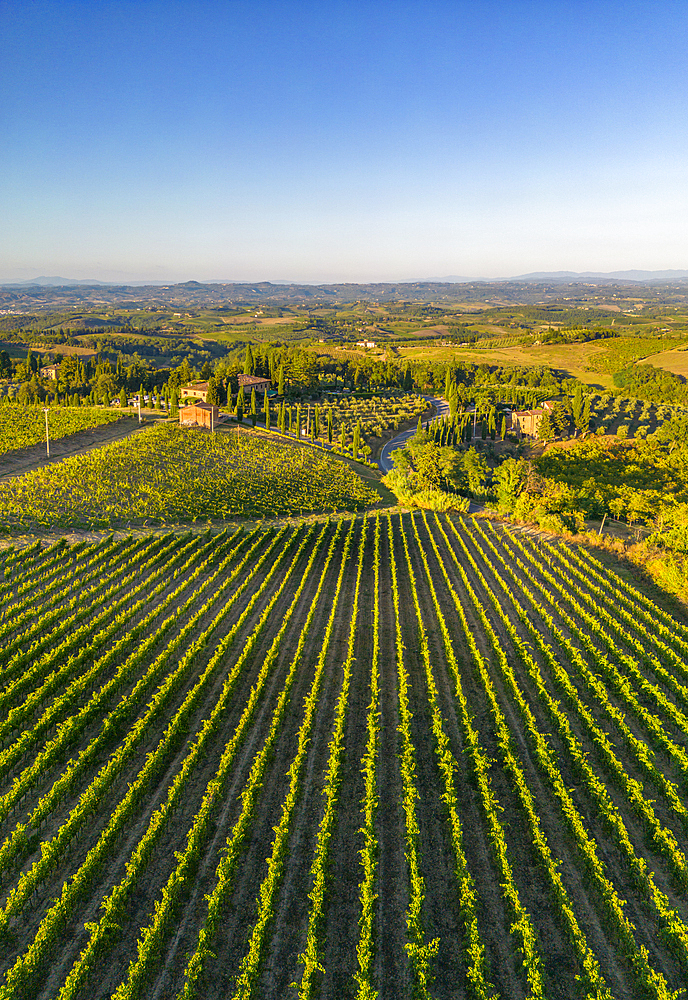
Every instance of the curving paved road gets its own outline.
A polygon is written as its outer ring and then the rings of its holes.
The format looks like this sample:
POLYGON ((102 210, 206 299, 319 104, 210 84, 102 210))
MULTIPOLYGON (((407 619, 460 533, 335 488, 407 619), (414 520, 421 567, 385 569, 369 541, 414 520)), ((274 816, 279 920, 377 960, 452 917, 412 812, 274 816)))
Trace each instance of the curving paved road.
MULTIPOLYGON (((415 435, 417 430, 413 429, 400 434, 385 445, 381 453, 378 465, 382 472, 386 474, 393 468, 393 458, 391 453, 398 448, 403 448, 408 440, 415 435)), ((449 403, 445 399, 428 396, 423 396, 423 398, 434 406, 436 410, 436 416, 429 422, 433 423, 442 419, 450 413, 449 403)), ((485 506, 470 500, 468 513, 473 514, 482 510, 485 506)))
MULTIPOLYGON (((413 428, 398 435, 390 441, 386 443, 382 450, 378 463, 379 467, 384 474, 388 473, 393 467, 394 462, 391 453, 399 448, 403 448, 409 439, 415 435, 417 429, 413 428)), ((427 396, 421 397, 434 406, 436 410, 436 414, 430 422, 432 423, 442 419, 450 413, 450 408, 448 402, 442 398, 427 396)))

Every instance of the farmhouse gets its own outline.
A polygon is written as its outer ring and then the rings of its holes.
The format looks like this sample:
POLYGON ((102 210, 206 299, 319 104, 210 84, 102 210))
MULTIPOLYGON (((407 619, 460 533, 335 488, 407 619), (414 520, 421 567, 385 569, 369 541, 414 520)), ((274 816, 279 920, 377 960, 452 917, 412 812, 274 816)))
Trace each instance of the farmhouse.
POLYGON ((40 369, 40 373, 41 377, 51 380, 55 381, 58 379, 59 365, 51 365, 45 366, 40 369))
POLYGON ((179 410, 179 424, 182 426, 199 426, 211 429, 218 425, 220 415, 218 406, 205 403, 198 403, 186 406, 179 410))
POLYGON ((512 411, 511 418, 511 430, 524 435, 534 437, 539 437, 539 432, 540 424, 545 414, 552 411, 556 405, 556 401, 552 400, 548 400, 543 403, 542 407, 536 409, 523 411, 512 411))
POLYGON ((271 380, 266 378, 259 377, 246 374, 240 374, 238 377, 238 382, 240 387, 244 386, 244 389, 250 391, 254 389, 258 392, 263 393, 267 392, 271 387, 271 380))
POLYGON ((545 413, 545 409, 534 409, 536 410, 518 411, 512 411, 511 420, 511 431, 533 437, 538 437, 539 426, 545 413))
POLYGON ((205 403, 207 402, 207 399, 209 388, 208 382, 195 382, 181 388, 181 396, 182 400, 187 399, 198 399, 205 403))

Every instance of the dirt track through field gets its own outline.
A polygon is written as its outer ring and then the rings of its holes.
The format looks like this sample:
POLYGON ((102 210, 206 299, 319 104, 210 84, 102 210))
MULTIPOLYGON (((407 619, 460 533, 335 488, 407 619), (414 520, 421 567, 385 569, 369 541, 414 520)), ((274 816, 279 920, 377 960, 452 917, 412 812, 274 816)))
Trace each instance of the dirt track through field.
POLYGON ((36 469, 60 462, 65 458, 86 453, 91 450, 141 431, 146 427, 146 423, 139 424, 133 417, 127 416, 110 424, 106 424, 76 433, 50 442, 50 457, 47 456, 45 442, 6 453, 0 456, 0 481, 27 473, 36 469))

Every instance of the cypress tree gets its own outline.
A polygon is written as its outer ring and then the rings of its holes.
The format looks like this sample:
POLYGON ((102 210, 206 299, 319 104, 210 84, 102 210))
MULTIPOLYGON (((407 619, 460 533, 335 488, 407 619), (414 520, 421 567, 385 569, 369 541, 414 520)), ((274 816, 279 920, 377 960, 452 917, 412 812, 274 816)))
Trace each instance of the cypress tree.
POLYGON ((251 393, 251 415, 253 419, 253 426, 255 426, 255 418, 257 415, 257 406, 256 391, 254 386, 251 393))
POLYGON ((358 456, 360 445, 361 424, 360 419, 356 424, 354 429, 353 436, 352 453, 354 460, 358 460, 358 456))
POLYGON ((278 393, 280 396, 284 396, 285 387, 284 366, 280 365, 279 371, 278 386, 278 393))
POLYGON ((219 405, 220 400, 217 383, 217 379, 213 376, 211 376, 208 381, 208 387, 207 402, 212 405, 219 405))
POLYGON ((265 413, 265 427, 267 431, 271 430, 271 417, 269 397, 266 391, 265 396, 265 401, 264 405, 265 413))
POLYGON ((328 442, 331 446, 333 439, 333 415, 331 405, 328 411, 328 442))
POLYGON ((244 367, 244 374, 254 375, 256 365, 250 342, 246 347, 244 367))
POLYGON ((452 417, 455 415, 459 408, 460 400, 458 389, 456 383, 452 380, 449 392, 448 400, 450 407, 450 412, 452 417))
POLYGON ((582 429, 583 419, 583 399, 582 386, 578 385, 575 390, 574 396, 572 402, 572 411, 574 423, 577 429, 582 429))

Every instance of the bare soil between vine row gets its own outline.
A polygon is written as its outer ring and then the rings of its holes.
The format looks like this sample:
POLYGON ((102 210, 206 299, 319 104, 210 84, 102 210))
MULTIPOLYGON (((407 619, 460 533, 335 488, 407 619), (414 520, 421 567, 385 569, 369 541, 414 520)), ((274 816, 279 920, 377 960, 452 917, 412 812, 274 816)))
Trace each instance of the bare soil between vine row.
POLYGON ((522 998, 530 993, 519 942, 457 692, 456 668, 495 799, 515 891, 532 926, 545 994, 554 1000, 586 996, 583 974, 496 731, 494 697, 580 930, 614 998, 644 996, 636 962, 621 937, 542 763, 513 683, 544 739, 608 881, 622 900, 635 943, 671 990, 685 982, 688 956, 667 938, 664 918, 631 864, 644 863, 680 924, 688 926, 688 622, 642 595, 638 583, 590 561, 588 553, 458 517, 386 513, 213 533, 155 534, 0 552, 0 703, 14 721, 0 738, 0 904, 9 914, 8 932, 0 935, 0 971, 14 997, 58 998, 114 888, 131 873, 125 908, 72 995, 99 1000, 113 996, 138 958, 137 942, 159 908, 169 918, 134 995, 159 1000, 178 997, 217 885, 218 869, 246 801, 242 796, 266 739, 305 629, 305 641, 238 856, 198 983, 198 997, 231 997, 245 957, 260 925, 260 955, 252 985, 254 997, 290 997, 300 977, 313 906, 311 870, 318 850, 332 740, 350 633, 354 639, 334 824, 327 845, 324 904, 317 922, 314 997, 355 999, 358 989, 365 781, 361 770, 367 742, 377 606, 380 691, 377 720, 372 986, 384 998, 416 996, 407 914, 415 890, 409 876, 409 814, 403 800, 400 672, 407 673, 422 924, 421 943, 437 942, 427 994, 440 1000, 472 996, 466 926, 429 698, 428 675, 434 680, 443 728, 454 763, 453 775, 465 862, 475 890, 475 910, 487 977, 501 997, 522 998), (186 880, 169 905, 165 888, 177 868, 201 805, 257 684, 258 695, 186 880), (321 684, 300 770, 269 916, 259 925, 259 899, 292 776, 299 734, 322 653, 321 684), (238 665, 230 696, 144 866, 127 868, 238 665), (82 886, 56 918, 54 904, 98 846, 119 805, 153 754, 159 765, 120 830, 82 886), (533 678, 539 672, 628 836, 623 843, 615 833, 533 678), (98 777, 150 709, 155 692, 181 667, 180 678, 143 728, 107 787, 98 777), (48 856, 57 836, 63 843, 34 890, 20 900, 21 877, 48 856), (74 779, 36 826, 30 817, 70 765, 74 779), (640 788, 675 856, 648 830, 648 811, 628 798, 626 779, 640 788), (202 677, 194 705, 165 753, 157 749, 202 677), (62 734, 92 697, 95 708, 71 739, 62 734), (119 643, 118 652, 72 696, 66 693, 119 643), (614 774, 590 726, 603 733, 622 770, 614 774), (135 697, 136 684, 157 661, 156 677, 135 697), (656 690, 636 690, 633 662, 656 690), (599 683, 595 694, 581 671, 583 662, 599 683), (46 763, 30 781, 29 770, 42 753, 46 763), (184 654, 201 635, 206 637, 188 662, 184 654), (591 629, 574 602, 605 630, 591 629), (560 686, 564 673, 573 687, 568 699, 560 686), (398 603, 393 600, 392 566, 398 578, 398 603), (627 678, 614 688, 610 669, 627 678), (376 539, 380 583, 375 589, 376 539), (24 751, 7 758, 21 738, 24 751), (105 724, 115 709, 121 722, 105 724))

